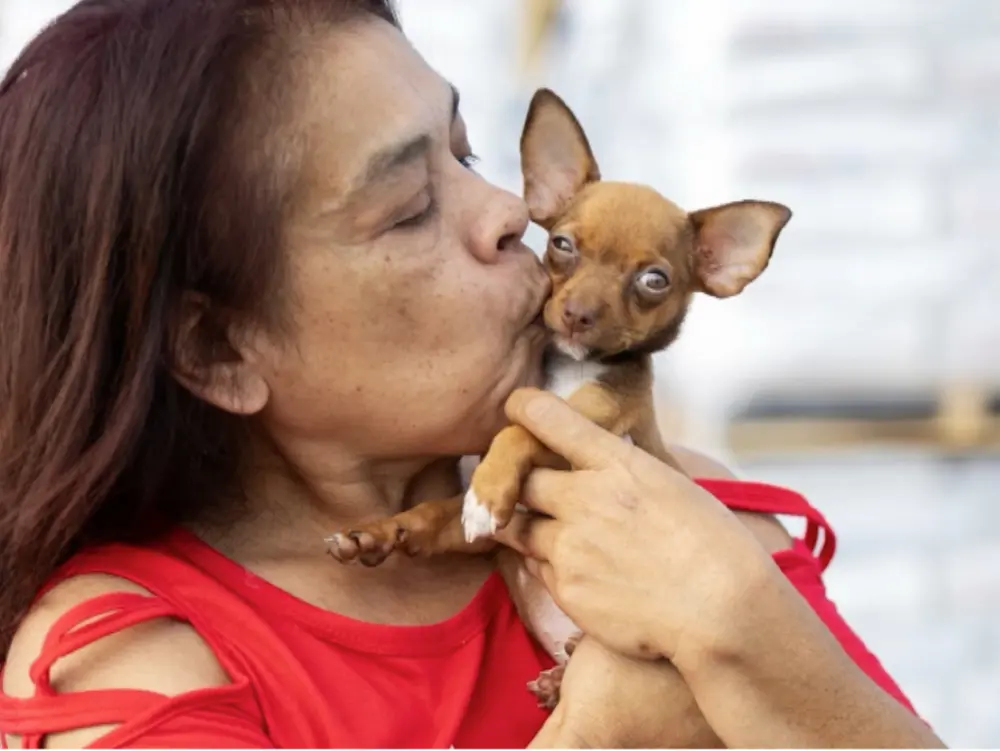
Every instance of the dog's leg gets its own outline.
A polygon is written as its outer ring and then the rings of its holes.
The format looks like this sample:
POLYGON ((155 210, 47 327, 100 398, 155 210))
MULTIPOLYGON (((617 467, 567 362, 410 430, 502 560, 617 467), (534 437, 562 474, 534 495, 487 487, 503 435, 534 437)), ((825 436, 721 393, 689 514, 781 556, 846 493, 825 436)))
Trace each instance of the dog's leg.
POLYGON ((544 671, 534 680, 528 683, 528 688, 538 701, 539 707, 550 710, 554 709, 559 702, 561 685, 566 666, 574 650, 584 635, 580 633, 568 639, 565 646, 565 657, 554 667, 544 671))
POLYGON ((504 428, 493 441, 489 449, 473 472, 469 490, 465 497, 461 517, 465 538, 471 541, 487 537, 508 525, 520 499, 523 482, 532 469, 539 466, 558 466, 558 460, 537 438, 520 425, 511 425, 504 428))
MULTIPOLYGON (((565 466, 565 462, 555 455, 527 430, 519 425, 510 425, 499 433, 473 474, 462 512, 462 522, 467 540, 474 540, 491 535, 509 523, 520 499, 523 483, 533 468, 546 466, 551 467, 565 466)), ((600 426, 621 435, 627 430, 627 423, 623 422, 623 400, 607 387, 599 382, 589 382, 579 388, 566 400, 571 407, 600 426)))
POLYGON ((488 551, 496 545, 494 540, 487 538, 470 543, 465 540, 461 523, 463 496, 459 495, 448 499, 423 502, 408 510, 387 518, 377 520, 331 535, 327 540, 329 554, 340 562, 347 563, 358 561, 367 566, 377 566, 396 550, 411 556, 431 556, 447 553, 479 553, 488 551))
POLYGON ((657 424, 651 398, 647 404, 637 412, 635 422, 629 432, 634 444, 639 448, 676 470, 686 475, 688 474, 665 446, 657 424))

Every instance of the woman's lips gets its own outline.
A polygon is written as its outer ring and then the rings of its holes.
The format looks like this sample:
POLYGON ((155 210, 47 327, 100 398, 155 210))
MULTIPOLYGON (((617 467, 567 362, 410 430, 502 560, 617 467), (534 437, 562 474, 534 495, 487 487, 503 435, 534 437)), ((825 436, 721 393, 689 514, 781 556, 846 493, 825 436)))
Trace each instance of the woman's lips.
POLYGON ((528 286, 532 300, 532 304, 531 309, 535 311, 528 325, 533 326, 541 324, 544 325, 544 312, 550 297, 552 287, 550 277, 543 271, 539 268, 537 275, 528 286))

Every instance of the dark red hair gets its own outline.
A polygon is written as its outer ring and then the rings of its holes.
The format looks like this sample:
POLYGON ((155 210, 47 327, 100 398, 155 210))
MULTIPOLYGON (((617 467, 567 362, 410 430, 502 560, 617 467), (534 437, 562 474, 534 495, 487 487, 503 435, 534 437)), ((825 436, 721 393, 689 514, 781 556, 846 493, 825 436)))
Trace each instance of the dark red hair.
POLYGON ((81 543, 139 537, 192 517, 233 488, 243 444, 241 421, 197 400, 171 377, 172 336, 182 299, 196 292, 217 315, 270 319, 279 288, 282 206, 294 178, 295 158, 276 131, 290 124, 293 46, 301 32, 367 14, 398 24, 390 0, 84 0, 49 25, 25 48, 0 85, 0 663, 16 623, 47 575, 81 543))

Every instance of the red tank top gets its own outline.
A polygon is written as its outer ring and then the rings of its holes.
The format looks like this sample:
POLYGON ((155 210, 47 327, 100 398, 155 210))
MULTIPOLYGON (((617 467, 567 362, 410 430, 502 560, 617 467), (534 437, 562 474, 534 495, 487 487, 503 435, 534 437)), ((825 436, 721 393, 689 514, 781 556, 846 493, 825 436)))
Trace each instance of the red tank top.
MULTIPOLYGON (((181 529, 150 546, 107 545, 78 554, 54 575, 45 589, 75 574, 102 573, 121 577, 148 589, 154 596, 117 592, 76 605, 56 622, 30 672, 37 690, 33 698, 17 699, 0 694, 0 746, 6 733, 20 735, 25 748, 38 748, 45 734, 101 724, 119 724, 98 742, 100 747, 235 748, 239 747, 470 748, 525 748, 546 718, 524 685, 553 663, 520 623, 502 580, 494 573, 466 607, 443 623, 408 627, 367 624, 315 608, 260 579, 181 529), (232 679, 231 685, 195 691, 173 697, 137 690, 104 690, 57 695, 48 683, 49 669, 56 659, 114 632, 159 616, 187 620, 208 644, 232 679)), ((912 710, 907 699, 828 601, 820 575, 834 554, 835 538, 824 518, 797 493, 771 485, 723 480, 698 481, 731 509, 805 517, 806 531, 790 550, 775 554, 776 562, 823 619, 852 658, 886 691, 912 710)))

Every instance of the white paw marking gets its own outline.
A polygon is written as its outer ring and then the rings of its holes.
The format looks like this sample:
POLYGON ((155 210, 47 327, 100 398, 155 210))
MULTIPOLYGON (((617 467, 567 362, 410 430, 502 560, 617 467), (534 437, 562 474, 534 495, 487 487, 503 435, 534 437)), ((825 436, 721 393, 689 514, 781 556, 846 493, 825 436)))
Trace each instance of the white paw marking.
POLYGON ((480 538, 493 535, 498 527, 497 521, 486 507, 480 503, 474 491, 470 488, 464 497, 462 513, 462 522, 465 540, 470 543, 480 538))

